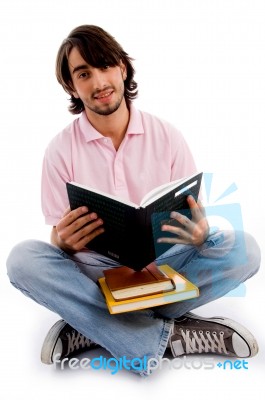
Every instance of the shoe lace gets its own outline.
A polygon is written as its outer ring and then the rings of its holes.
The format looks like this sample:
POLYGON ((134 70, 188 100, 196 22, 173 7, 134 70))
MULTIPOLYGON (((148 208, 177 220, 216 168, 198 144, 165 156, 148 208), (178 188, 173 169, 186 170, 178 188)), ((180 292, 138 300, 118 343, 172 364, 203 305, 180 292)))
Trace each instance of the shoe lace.
POLYGON ((82 348, 89 347, 91 344, 91 340, 87 338, 76 330, 72 330, 72 331, 70 334, 69 332, 66 334, 68 339, 68 344, 67 355, 82 348))
POLYGON ((212 332, 212 334, 208 331, 203 332, 201 329, 200 331, 192 330, 191 333, 189 329, 185 330, 181 329, 181 334, 186 346, 186 354, 193 353, 209 353, 207 352, 213 353, 228 354, 224 341, 224 331, 219 332, 219 338, 216 332, 212 332))

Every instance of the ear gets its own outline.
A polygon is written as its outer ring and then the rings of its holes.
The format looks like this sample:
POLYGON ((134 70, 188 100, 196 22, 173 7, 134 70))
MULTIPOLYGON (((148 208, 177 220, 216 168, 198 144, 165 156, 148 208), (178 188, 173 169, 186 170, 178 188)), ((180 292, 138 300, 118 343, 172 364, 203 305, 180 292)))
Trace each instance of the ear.
POLYGON ((80 96, 76 93, 78 92, 71 92, 71 94, 74 98, 78 99, 79 97, 80 96))
POLYGON ((68 84, 67 93, 71 96, 72 96, 77 99, 79 98, 79 96, 72 82, 69 82, 68 84))
POLYGON ((127 69, 125 65, 121 60, 120 63, 120 67, 123 79, 124 80, 126 80, 127 76, 127 69))

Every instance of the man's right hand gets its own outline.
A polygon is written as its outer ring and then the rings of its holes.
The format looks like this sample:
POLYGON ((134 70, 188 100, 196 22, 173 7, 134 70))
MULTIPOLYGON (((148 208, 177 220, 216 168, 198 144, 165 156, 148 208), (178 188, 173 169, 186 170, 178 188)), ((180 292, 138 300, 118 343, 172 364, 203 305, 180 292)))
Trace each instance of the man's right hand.
POLYGON ((59 247, 63 250, 69 253, 73 253, 77 252, 81 250, 93 239, 97 236, 104 232, 103 222, 94 212, 90 213, 87 207, 80 207, 76 209, 71 211, 70 208, 66 210, 62 218, 57 225, 53 228, 51 236, 51 243, 59 247))

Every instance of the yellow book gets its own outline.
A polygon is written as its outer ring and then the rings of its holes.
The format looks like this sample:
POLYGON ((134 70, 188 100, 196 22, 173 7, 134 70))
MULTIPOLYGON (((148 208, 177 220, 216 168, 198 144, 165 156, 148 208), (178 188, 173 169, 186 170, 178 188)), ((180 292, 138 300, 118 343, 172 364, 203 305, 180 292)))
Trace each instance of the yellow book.
POLYGON ((125 300, 120 300, 118 301, 114 299, 105 281, 105 278, 103 277, 98 280, 102 291, 105 297, 107 306, 110 313, 114 314, 149 308, 157 306, 165 305, 171 303, 185 300, 200 296, 199 295, 199 290, 197 286, 196 286, 173 269, 167 265, 162 265, 158 267, 160 271, 167 275, 174 283, 175 289, 163 293, 148 295, 142 297, 132 298, 125 300))

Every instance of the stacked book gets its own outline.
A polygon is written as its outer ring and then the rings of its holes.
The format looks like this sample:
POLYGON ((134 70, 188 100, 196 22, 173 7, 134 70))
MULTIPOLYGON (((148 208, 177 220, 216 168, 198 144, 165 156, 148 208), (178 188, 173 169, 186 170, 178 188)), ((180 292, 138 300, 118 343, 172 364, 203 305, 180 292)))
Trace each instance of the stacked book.
POLYGON ((104 271, 104 277, 99 279, 99 285, 105 297, 110 314, 115 314, 164 305, 175 302, 193 298, 199 296, 199 289, 192 283, 173 269, 167 265, 156 266, 156 263, 151 263, 140 271, 136 271, 128 267, 118 267, 110 269, 104 271))

